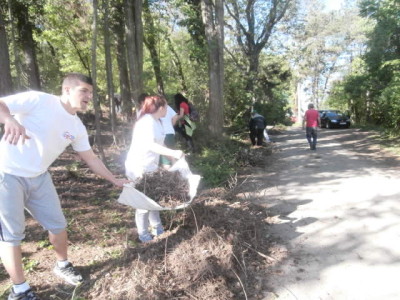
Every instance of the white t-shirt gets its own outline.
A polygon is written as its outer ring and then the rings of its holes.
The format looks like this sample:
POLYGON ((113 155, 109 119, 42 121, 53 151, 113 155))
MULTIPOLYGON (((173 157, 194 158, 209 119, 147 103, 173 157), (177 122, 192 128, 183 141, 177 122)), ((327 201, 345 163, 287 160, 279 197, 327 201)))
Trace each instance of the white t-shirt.
POLYGON ((88 139, 88 135, 85 127, 77 115, 72 115, 66 111, 62 105, 59 97, 41 92, 33 91, 29 91, 2 98, 5 103, 16 120, 25 127, 26 132, 30 139, 26 139, 23 145, 21 141, 16 145, 11 145, 3 140, 0 143, 0 170, 5 173, 23 177, 35 177, 47 171, 48 167, 54 162, 70 143, 74 150, 79 152, 91 149, 88 139))
POLYGON ((160 119, 162 123, 165 133, 166 134, 175 134, 175 132, 174 128, 172 124, 172 119, 176 114, 176 113, 168 104, 167 107, 167 111, 166 116, 160 119))
POLYGON ((143 173, 152 172, 158 169, 160 155, 152 151, 151 150, 151 146, 154 142, 163 146, 165 136, 164 129, 160 121, 155 119, 149 114, 144 114, 136 123, 133 132, 131 145, 127 155, 127 158, 125 162, 126 174, 129 178, 134 179, 141 177, 143 173))

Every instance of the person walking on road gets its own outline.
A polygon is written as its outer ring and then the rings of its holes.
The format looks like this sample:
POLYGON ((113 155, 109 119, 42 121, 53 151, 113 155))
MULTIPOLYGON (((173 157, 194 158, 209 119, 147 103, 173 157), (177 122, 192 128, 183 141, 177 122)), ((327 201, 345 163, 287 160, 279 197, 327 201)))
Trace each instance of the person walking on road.
POLYGON ((316 150, 317 138, 317 131, 318 127, 321 123, 319 113, 318 111, 314 109, 314 104, 310 103, 308 106, 308 110, 305 113, 303 118, 302 127, 303 131, 304 129, 304 125, 306 125, 306 137, 309 144, 310 149, 312 150, 316 150))
MULTIPOLYGON (((262 146, 263 142, 264 134, 264 129, 265 131, 267 125, 265 117, 261 116, 256 110, 252 110, 251 117, 249 123, 250 136, 251 142, 253 146, 257 145, 258 146, 262 146)), ((265 136, 268 137, 268 135, 265 136)))
POLYGON ((68 260, 67 223, 62 211, 59 198, 49 173, 48 168, 70 144, 73 148, 94 173, 106 179, 119 187, 131 181, 124 179, 117 179, 94 153, 90 146, 86 129, 76 113, 85 111, 92 97, 92 81, 90 77, 77 73, 70 73, 64 79, 62 85, 62 97, 36 91, 30 91, 0 98, 0 122, 4 124, 4 135, 0 143, 0 253, 2 262, 11 279, 13 285, 7 300, 38 300, 39 298, 32 290, 25 278, 22 263, 21 242, 25 236, 25 223, 24 208, 48 231, 50 241, 54 247, 57 260, 53 272, 71 285, 79 285, 83 280, 82 276, 68 260))

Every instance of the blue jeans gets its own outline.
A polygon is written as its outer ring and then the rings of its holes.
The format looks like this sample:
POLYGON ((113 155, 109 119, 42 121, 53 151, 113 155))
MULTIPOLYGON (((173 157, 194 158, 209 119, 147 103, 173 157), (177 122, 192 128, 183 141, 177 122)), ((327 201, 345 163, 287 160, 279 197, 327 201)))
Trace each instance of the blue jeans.
POLYGON ((306 127, 306 137, 310 146, 311 149, 315 149, 317 142, 317 127, 306 127))

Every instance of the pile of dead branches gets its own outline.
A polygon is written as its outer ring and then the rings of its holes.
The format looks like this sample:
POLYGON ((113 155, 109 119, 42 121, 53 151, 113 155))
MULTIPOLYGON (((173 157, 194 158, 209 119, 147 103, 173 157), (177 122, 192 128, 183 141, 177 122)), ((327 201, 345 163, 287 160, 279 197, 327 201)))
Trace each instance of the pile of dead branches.
POLYGON ((189 185, 188 180, 182 177, 179 171, 170 172, 163 169, 157 171, 152 173, 146 173, 134 187, 148 197, 157 202, 162 206, 167 207, 174 207, 183 203, 189 201, 189 185))

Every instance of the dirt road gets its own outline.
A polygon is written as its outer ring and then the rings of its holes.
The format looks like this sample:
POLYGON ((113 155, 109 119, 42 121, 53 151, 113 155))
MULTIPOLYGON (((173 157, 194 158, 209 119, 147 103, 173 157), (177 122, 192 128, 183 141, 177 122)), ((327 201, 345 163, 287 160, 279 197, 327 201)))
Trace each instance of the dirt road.
POLYGON ((330 299, 383 300, 400 299, 400 204, 400 161, 394 156, 380 149, 367 133, 354 129, 320 130, 317 151, 309 151, 303 132, 300 128, 292 128, 282 135, 273 137, 277 142, 278 151, 269 159, 269 163, 264 172, 252 178, 243 196, 252 198, 269 208, 277 223, 271 226, 271 234, 280 239, 287 250, 287 259, 275 266, 266 280, 269 291, 265 293, 265 300, 278 299, 330 299))

